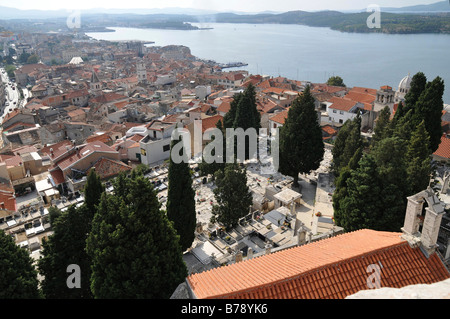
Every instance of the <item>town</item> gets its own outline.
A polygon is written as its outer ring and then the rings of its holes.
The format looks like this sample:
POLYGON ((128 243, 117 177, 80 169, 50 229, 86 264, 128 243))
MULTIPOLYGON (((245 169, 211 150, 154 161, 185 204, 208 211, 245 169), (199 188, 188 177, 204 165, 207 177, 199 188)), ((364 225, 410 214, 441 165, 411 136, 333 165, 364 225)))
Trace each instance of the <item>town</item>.
MULTIPOLYGON (((4 62, 1 72, 0 95, 0 230, 12 238, 16 245, 27 251, 36 264, 42 256, 43 243, 54 234, 49 211, 54 207, 64 212, 83 205, 87 195, 84 191, 90 172, 95 171, 101 180, 107 193, 114 194, 114 179, 124 173, 129 175, 134 169, 145 167, 145 176, 153 185, 162 209, 167 209, 172 132, 177 128, 185 128, 193 137, 196 129, 203 133, 223 122, 237 95, 254 88, 261 129, 282 129, 297 100, 307 90, 312 97, 324 147, 322 159, 316 169, 300 174, 296 186, 296 179, 278 171, 266 173, 257 158, 243 163, 252 200, 247 215, 241 217, 233 228, 225 227, 215 217, 213 207, 218 205, 214 190, 218 188, 214 174, 203 174, 201 162, 190 161, 196 216, 195 239, 182 256, 189 276, 174 292, 173 298, 257 297, 293 297, 295 288, 282 286, 285 279, 307 274, 309 270, 349 260, 358 255, 369 255, 392 245, 408 250, 409 245, 401 245, 397 236, 366 230, 351 231, 336 222, 334 197, 337 186, 335 149, 339 141, 339 133, 347 129, 346 123, 360 120, 359 134, 367 141, 377 140, 385 111, 388 122, 394 119, 411 88, 413 74, 406 75, 396 83, 381 83, 379 88, 349 87, 330 79, 326 84, 251 73, 240 69, 245 63, 228 64, 202 60, 192 55, 189 48, 182 46, 156 46, 140 41, 100 41, 77 33, 26 33, 2 32, 0 36, 0 55, 4 62), (306 268, 280 270, 276 277, 271 267, 279 269, 297 254, 310 254, 311 258, 322 260, 319 251, 341 246, 356 247, 354 252, 342 248, 342 255, 306 268), (234 287, 233 276, 240 271, 248 277, 234 287), (266 279, 257 278, 255 271, 268 272, 266 279), (248 261, 257 267, 250 270, 242 266, 248 261), (222 286, 213 281, 220 277, 226 281, 222 286), (273 291, 260 285, 276 285, 273 291)), ((450 198, 448 194, 450 177, 450 105, 443 105, 440 124, 443 131, 438 147, 431 156, 434 170, 428 184, 420 198, 408 199, 408 207, 405 212, 404 243, 413 241, 429 254, 426 258, 415 253, 414 261, 428 260, 427 267, 442 271, 429 284, 449 278, 450 242, 450 198), (428 202, 426 219, 416 220, 420 209, 409 204, 428 202), (414 230, 420 222, 431 239, 418 239, 414 230)), ((340 295, 338 291, 333 297, 341 297, 354 290, 348 288, 340 295)), ((305 292, 305 296, 324 297, 321 293, 305 292)), ((207 146, 207 141, 201 141, 200 151, 207 146)))

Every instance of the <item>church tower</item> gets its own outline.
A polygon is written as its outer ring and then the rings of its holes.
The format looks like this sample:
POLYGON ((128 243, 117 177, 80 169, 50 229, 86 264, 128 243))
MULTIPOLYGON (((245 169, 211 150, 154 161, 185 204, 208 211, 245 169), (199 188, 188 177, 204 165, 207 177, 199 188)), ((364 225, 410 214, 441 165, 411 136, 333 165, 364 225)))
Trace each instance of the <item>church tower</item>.
POLYGON ((102 89, 100 80, 99 79, 95 71, 93 69, 90 84, 90 88, 91 92, 97 95, 101 90, 102 89))
POLYGON ((385 85, 387 86, 382 86, 377 92, 377 96, 374 105, 374 110, 375 112, 379 112, 387 106, 389 107, 391 115, 392 114, 393 114, 394 105, 395 101, 395 93, 392 89, 392 87, 385 85))
POLYGON ((136 66, 138 82, 146 84, 147 82, 147 74, 146 65, 144 60, 140 59, 139 61, 138 59, 136 66))

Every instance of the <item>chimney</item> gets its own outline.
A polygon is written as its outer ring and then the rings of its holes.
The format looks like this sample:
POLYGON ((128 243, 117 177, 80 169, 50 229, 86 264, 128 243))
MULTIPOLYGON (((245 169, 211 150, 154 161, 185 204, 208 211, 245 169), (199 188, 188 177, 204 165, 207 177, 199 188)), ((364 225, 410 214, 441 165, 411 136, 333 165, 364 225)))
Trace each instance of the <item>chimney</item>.
POLYGON ((236 251, 235 258, 235 262, 237 263, 243 261, 243 255, 242 251, 238 251, 237 253, 236 251))
POLYGON ((298 246, 300 246, 306 244, 306 229, 302 226, 300 226, 299 231, 297 237, 298 235, 298 246))
MULTIPOLYGON (((253 257, 253 249, 250 247, 249 246, 247 253, 247 260, 252 259, 253 257)), ((450 249, 449 250, 450 252, 450 249)))
POLYGON ((271 251, 272 245, 268 243, 265 247, 265 254, 268 255, 272 252, 271 251))

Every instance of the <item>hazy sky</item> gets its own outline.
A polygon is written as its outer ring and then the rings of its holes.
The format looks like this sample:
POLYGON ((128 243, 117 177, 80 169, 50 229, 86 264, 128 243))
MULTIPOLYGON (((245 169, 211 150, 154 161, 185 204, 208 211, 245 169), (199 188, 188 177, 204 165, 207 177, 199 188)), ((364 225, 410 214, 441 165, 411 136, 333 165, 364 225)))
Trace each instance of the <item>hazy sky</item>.
POLYGON ((161 8, 174 7, 204 9, 219 11, 232 11, 257 12, 269 10, 282 12, 292 10, 339 10, 362 9, 366 8, 371 4, 376 4, 382 7, 400 7, 421 4, 428 4, 438 2, 440 0, 331 0, 280 0, 276 1, 272 0, 130 0, 126 1, 108 0, 74 0, 70 1, 40 0, 0 0, 0 6, 14 7, 20 9, 44 9, 48 10, 59 9, 76 9, 80 10, 92 8, 161 8))

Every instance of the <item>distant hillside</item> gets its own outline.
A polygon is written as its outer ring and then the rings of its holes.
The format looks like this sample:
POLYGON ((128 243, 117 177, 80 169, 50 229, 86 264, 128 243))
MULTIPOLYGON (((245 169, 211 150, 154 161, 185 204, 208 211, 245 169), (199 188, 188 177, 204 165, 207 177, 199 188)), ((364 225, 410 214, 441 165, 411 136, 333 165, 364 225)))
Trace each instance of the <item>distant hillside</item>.
POLYGON ((450 2, 448 1, 442 1, 431 4, 425 5, 406 6, 408 7, 394 8, 391 7, 381 8, 382 13, 383 12, 398 12, 396 13, 405 12, 416 12, 420 13, 427 12, 450 12, 450 2))
MULTIPOLYGON (((82 31, 105 27, 123 27, 156 28, 190 30, 198 29, 188 23, 240 23, 263 24, 297 24, 315 27, 328 27, 332 29, 345 32, 372 33, 393 33, 406 34, 429 33, 443 33, 450 34, 450 12, 410 13, 404 13, 382 12, 381 21, 381 28, 369 28, 366 21, 371 14, 367 12, 349 13, 334 11, 308 12, 304 11, 292 11, 281 13, 238 14, 234 13, 184 14, 144 14, 152 9, 142 10, 141 14, 123 13, 95 13, 96 10, 81 12, 82 31)), ((24 11, 15 9, 0 7, 0 19, 4 18, 3 24, 12 28, 31 29, 35 31, 48 31, 66 27, 66 19, 69 13, 65 11, 46 11, 32 10, 24 11), (46 18, 46 24, 32 24, 33 20, 46 18), (15 22, 10 18, 18 16, 25 21, 15 22)), ((445 1, 434 4, 423 6, 405 7, 409 10, 421 10, 425 8, 437 10, 441 7, 443 11, 443 4, 450 7, 445 1)), ((113 9, 109 12, 121 12, 122 10, 113 9)), ((176 12, 175 8, 170 12, 176 12)))
POLYGON ((214 15, 208 15, 200 17, 191 17, 190 22, 206 22, 229 23, 246 23, 261 24, 265 23, 284 24, 298 24, 316 27, 328 27, 334 30, 349 32, 367 33, 371 32, 384 33, 399 33, 403 34, 428 33, 450 33, 450 13, 418 14, 404 14, 382 13, 381 29, 374 28, 370 29, 367 25, 367 19, 371 14, 366 12, 356 13, 345 13, 334 11, 308 12, 302 11, 291 11, 285 13, 277 14, 240 15, 225 13, 214 15))

